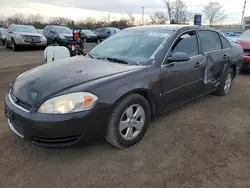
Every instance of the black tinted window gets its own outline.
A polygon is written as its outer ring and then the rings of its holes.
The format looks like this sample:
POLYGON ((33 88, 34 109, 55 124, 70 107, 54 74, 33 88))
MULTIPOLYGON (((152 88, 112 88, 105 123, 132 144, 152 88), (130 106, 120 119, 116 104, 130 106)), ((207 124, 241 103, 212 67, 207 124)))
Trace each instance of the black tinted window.
POLYGON ((189 55, 190 57, 195 56, 199 54, 198 45, 197 39, 196 32, 192 31, 193 32, 188 32, 180 36, 177 40, 177 41, 172 48, 172 54, 173 54, 177 52, 183 52, 189 55))
POLYGON ((228 41, 223 37, 221 36, 222 45, 223 49, 231 47, 230 46, 230 45, 228 41))
POLYGON ((200 38, 201 40, 202 48, 204 53, 219 50, 221 49, 221 44, 219 35, 216 32, 212 31, 199 31, 200 38))

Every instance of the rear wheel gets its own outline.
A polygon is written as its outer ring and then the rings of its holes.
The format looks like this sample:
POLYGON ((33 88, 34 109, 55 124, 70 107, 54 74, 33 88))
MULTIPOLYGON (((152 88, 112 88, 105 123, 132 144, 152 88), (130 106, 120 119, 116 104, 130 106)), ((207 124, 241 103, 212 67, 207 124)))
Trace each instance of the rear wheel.
POLYGON ((220 84, 217 89, 215 93, 215 95, 221 96, 225 96, 225 95, 229 94, 230 91, 233 83, 234 75, 234 70, 232 68, 228 68, 225 73, 222 79, 220 84))
POLYGON ((147 130, 148 124, 150 121, 150 107, 148 101, 142 96, 138 94, 133 94, 126 97, 119 102, 113 111, 108 123, 106 139, 109 143, 119 148, 124 148, 129 147, 135 144, 141 140, 147 130))

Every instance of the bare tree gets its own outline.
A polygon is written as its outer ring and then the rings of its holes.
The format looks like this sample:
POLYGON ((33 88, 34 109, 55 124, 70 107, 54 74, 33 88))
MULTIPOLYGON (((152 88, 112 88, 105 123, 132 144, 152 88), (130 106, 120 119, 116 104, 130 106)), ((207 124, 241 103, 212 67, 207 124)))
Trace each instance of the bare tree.
POLYGON ((132 14, 131 12, 128 13, 129 20, 129 24, 132 28, 134 26, 135 18, 132 14))
POLYGON ((63 17, 53 17, 49 20, 49 24, 53 25, 64 26, 68 26, 69 24, 70 22, 71 24, 71 20, 68 19, 63 17))
POLYGON ((151 22, 153 24, 165 24, 167 19, 166 14, 165 16, 164 12, 154 12, 153 15, 150 16, 151 22))
POLYGON ((218 22, 223 21, 226 17, 225 13, 224 15, 223 5, 218 2, 215 2, 211 1, 204 7, 203 11, 205 15, 205 18, 209 21, 209 25, 211 26, 218 22))
POLYGON ((26 21, 31 24, 42 23, 43 23, 44 19, 40 14, 31 14, 27 17, 26 21))
POLYGON ((163 0, 164 3, 166 7, 168 15, 169 21, 170 19, 170 24, 182 24, 188 22, 190 18, 189 13, 187 9, 187 7, 184 1, 182 0, 176 0, 172 2, 169 0, 163 0))
POLYGON ((19 13, 17 14, 15 14, 7 19, 8 26, 10 24, 24 24, 26 21, 24 15, 23 15, 19 13))

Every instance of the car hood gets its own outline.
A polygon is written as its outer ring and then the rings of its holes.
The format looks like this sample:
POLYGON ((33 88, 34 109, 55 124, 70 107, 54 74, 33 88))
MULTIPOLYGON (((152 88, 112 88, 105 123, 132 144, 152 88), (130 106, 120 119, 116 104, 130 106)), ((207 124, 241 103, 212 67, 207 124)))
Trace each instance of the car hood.
POLYGON ((241 45, 243 49, 250 49, 250 39, 247 39, 239 38, 235 40, 235 42, 241 45))
POLYGON ((89 37, 93 36, 96 36, 96 34, 86 34, 86 36, 91 36, 89 37))
POLYGON ((16 80, 13 86, 13 93, 15 97, 24 102, 33 106, 38 103, 42 102, 48 97, 50 97, 65 89, 81 84, 94 80, 99 79, 116 74, 130 71, 136 69, 140 69, 140 66, 127 65, 114 63, 98 60, 88 58, 81 56, 76 56, 74 57, 68 58, 51 63, 46 64, 35 68, 28 71, 20 75, 16 80))
POLYGON ((34 33, 22 32, 18 32, 16 33, 22 35, 35 36, 41 36, 41 34, 39 33, 34 33))

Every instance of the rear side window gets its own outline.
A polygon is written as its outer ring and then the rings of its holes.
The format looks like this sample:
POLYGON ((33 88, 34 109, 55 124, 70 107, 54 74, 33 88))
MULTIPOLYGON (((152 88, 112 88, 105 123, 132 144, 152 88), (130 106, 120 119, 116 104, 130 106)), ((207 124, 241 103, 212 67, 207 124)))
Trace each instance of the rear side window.
POLYGON ((230 43, 222 36, 221 35, 221 40, 223 49, 229 48, 230 47, 230 43))
POLYGON ((202 46, 202 49, 204 53, 210 52, 214 51, 222 49, 221 48, 221 43, 220 38, 217 32, 211 31, 199 31, 200 38, 202 46))

